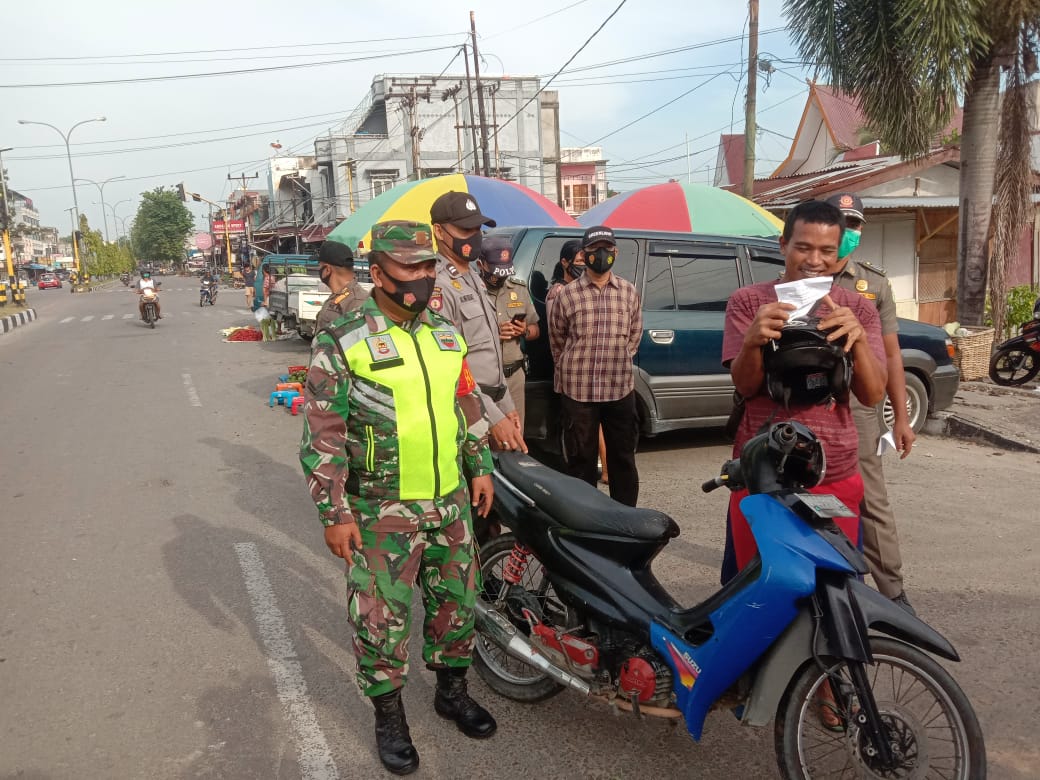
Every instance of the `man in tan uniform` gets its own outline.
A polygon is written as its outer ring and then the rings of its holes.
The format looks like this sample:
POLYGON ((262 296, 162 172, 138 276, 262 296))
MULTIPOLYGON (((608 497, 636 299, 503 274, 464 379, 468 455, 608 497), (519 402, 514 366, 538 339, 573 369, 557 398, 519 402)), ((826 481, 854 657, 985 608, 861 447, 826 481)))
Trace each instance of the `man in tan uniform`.
POLYGON ((349 247, 339 242, 325 241, 319 253, 319 273, 321 280, 332 292, 320 311, 316 320, 315 333, 331 325, 334 321, 348 312, 359 309, 368 296, 367 292, 358 285, 353 268, 353 256, 349 247))
POLYGON ((521 432, 525 421, 525 382, 526 378, 525 357, 520 340, 530 341, 539 338, 539 319, 525 282, 514 276, 511 240, 501 236, 490 236, 483 240, 481 253, 478 260, 479 272, 487 287, 489 298, 496 311, 502 352, 503 370, 508 390, 519 416, 521 432))
MULTIPOLYGON (((846 229, 834 268, 829 270, 837 285, 856 292, 876 305, 880 316, 888 371, 886 391, 894 412, 893 437, 902 459, 909 455, 916 437, 910 425, 906 404, 905 374, 898 339, 898 326, 892 290, 883 270, 865 261, 855 261, 849 257, 858 246, 862 226, 865 222, 862 201, 853 193, 837 193, 826 200, 841 210, 846 220, 846 229)), ((852 399, 853 416, 859 436, 859 464, 865 491, 861 509, 863 544, 872 575, 880 592, 913 613, 903 587, 902 566, 897 529, 884 478, 882 458, 876 454, 881 432, 877 408, 865 407, 852 399)))

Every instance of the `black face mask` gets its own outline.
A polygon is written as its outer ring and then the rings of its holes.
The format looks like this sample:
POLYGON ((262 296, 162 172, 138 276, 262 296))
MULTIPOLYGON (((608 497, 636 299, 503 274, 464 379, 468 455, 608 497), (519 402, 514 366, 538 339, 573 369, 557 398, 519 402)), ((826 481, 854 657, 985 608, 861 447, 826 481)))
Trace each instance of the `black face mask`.
POLYGON ((572 264, 567 269, 572 279, 577 280, 584 274, 586 267, 584 264, 577 264, 572 262, 572 264))
POLYGON ((320 281, 327 286, 330 286, 330 280, 333 272, 329 271, 328 272, 320 275, 320 281))
POLYGON ((472 236, 467 238, 459 238, 451 236, 452 241, 451 246, 452 252, 458 257, 467 262, 472 262, 481 254, 483 234, 479 231, 472 236))
POLYGON ((497 289, 502 287, 506 280, 506 277, 498 276, 482 267, 479 270, 481 278, 489 288, 497 289))
POLYGON ((399 280, 388 273, 385 269, 381 268, 384 275, 393 282, 396 289, 392 292, 383 287, 383 291, 396 305, 409 312, 415 314, 421 313, 427 306, 432 295, 436 279, 432 277, 426 276, 413 280, 399 280))
POLYGON ((597 273, 604 273, 610 270, 615 260, 617 250, 604 248, 600 248, 593 250, 585 250, 585 255, 586 265, 592 270, 597 273))

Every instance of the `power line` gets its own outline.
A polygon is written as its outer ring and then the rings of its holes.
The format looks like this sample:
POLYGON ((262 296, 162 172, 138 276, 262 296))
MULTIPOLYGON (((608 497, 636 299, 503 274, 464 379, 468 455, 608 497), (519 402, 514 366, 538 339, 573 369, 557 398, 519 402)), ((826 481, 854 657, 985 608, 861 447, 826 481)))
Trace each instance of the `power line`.
POLYGON ((58 82, 23 84, 0 84, 0 89, 31 88, 81 86, 92 86, 182 80, 234 75, 241 75, 343 64, 417 54, 425 54, 433 51, 454 49, 454 46, 442 46, 429 49, 421 49, 310 63, 301 63, 224 71, 117 79, 76 82, 58 82))
POLYGON ((539 22, 583 4, 589 0, 576 0, 578 1, 515 27, 495 33, 486 37, 480 36, 482 40, 489 40, 507 33, 511 33, 539 22))
POLYGON ((0 58, 0 62, 34 62, 69 61, 114 58, 124 59, 151 56, 171 56, 195 54, 225 53, 276 50, 281 49, 349 45, 453 37, 468 32, 459 30, 459 32, 369 39, 361 40, 317 43, 285 44, 231 48, 161 52, 151 52, 136 54, 79 55, 65 56, 16 58, 0 58))

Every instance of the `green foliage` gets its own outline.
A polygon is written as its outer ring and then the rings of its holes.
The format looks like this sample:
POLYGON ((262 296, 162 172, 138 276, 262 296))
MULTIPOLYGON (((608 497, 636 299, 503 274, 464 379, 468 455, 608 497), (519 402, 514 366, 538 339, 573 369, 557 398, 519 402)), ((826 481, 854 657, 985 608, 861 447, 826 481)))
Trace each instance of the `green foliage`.
POLYGON ((1040 294, 1040 287, 1035 287, 1028 285, 1018 285, 1009 291, 1006 299, 1005 334, 1002 338, 1007 338, 1014 333, 1024 324, 1032 319, 1033 306, 1040 294))
POLYGON ((83 236, 83 241, 85 248, 85 254, 83 258, 85 270, 93 276, 106 275, 113 275, 134 269, 134 262, 129 247, 126 242, 112 243, 104 243, 101 232, 90 228, 87 216, 80 214, 80 230, 83 236))
POLYGON ((980 18, 985 0, 860 0, 856 2, 836 2, 832 0, 785 0, 784 8, 800 53, 828 76, 832 86, 859 97, 865 115, 878 133, 883 144, 906 158, 926 153, 936 137, 950 121, 973 69, 974 56, 990 44, 988 32, 980 18))
POLYGON ((175 191, 160 187, 149 192, 143 193, 131 234, 134 253, 142 262, 181 265, 185 257, 184 241, 194 227, 194 219, 175 191))

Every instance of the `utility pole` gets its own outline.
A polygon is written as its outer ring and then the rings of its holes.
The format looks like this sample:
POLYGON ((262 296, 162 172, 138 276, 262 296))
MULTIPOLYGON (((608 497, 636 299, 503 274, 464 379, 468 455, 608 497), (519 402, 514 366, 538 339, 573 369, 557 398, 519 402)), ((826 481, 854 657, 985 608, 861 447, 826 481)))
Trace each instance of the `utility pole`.
POLYGON ((491 171, 487 132, 487 125, 483 91, 480 77, 479 60, 475 22, 475 13, 471 10, 470 15, 474 71, 478 102, 478 107, 480 122, 482 159, 485 176, 491 176, 491 171))
POLYGON ((2 209, 0 213, 0 224, 2 224, 2 241, 5 254, 7 277, 11 282, 15 279, 9 229, 10 214, 8 206, 8 195, 6 185, 6 173, 4 169, 2 158, 3 152, 10 151, 14 148, 2 148, 0 152, 0 194, 3 198, 2 209))
POLYGON ((434 81, 398 79, 394 78, 391 82, 391 90, 386 93, 386 99, 400 98, 408 111, 409 123, 409 130, 411 141, 412 168, 415 180, 421 179, 421 142, 426 130, 418 126, 417 106, 420 99, 430 102, 431 88, 436 85, 434 81), (405 91, 396 91, 400 87, 405 91))
POLYGON ((478 151, 479 147, 477 139, 476 129, 475 114, 470 73, 469 60, 469 54, 467 46, 463 44, 464 61, 466 74, 467 96, 470 123, 469 125, 471 137, 473 160, 473 170, 475 175, 481 175, 480 164, 478 151))
MULTIPOLYGON (((251 212, 245 214, 245 206, 243 203, 242 214, 244 222, 246 243, 246 250, 247 258, 251 261, 253 240, 251 222, 251 212)), ((240 181, 241 185, 243 201, 246 199, 246 183, 247 179, 259 179, 259 174, 257 173, 252 176, 247 176, 243 173, 233 178, 229 173, 227 176, 228 181, 236 180, 240 181)))
POLYGON ((455 86, 444 90, 441 95, 442 103, 451 98, 454 104, 457 145, 458 172, 462 174, 462 163, 463 159, 462 144, 462 134, 463 125, 460 117, 458 95, 461 90, 461 83, 455 86))
POLYGON ((748 71, 745 122, 744 177, 743 175, 742 195, 750 200, 753 195, 754 170, 755 166, 756 114, 757 73, 758 61, 758 44, 759 0, 749 0, 749 40, 748 71))

